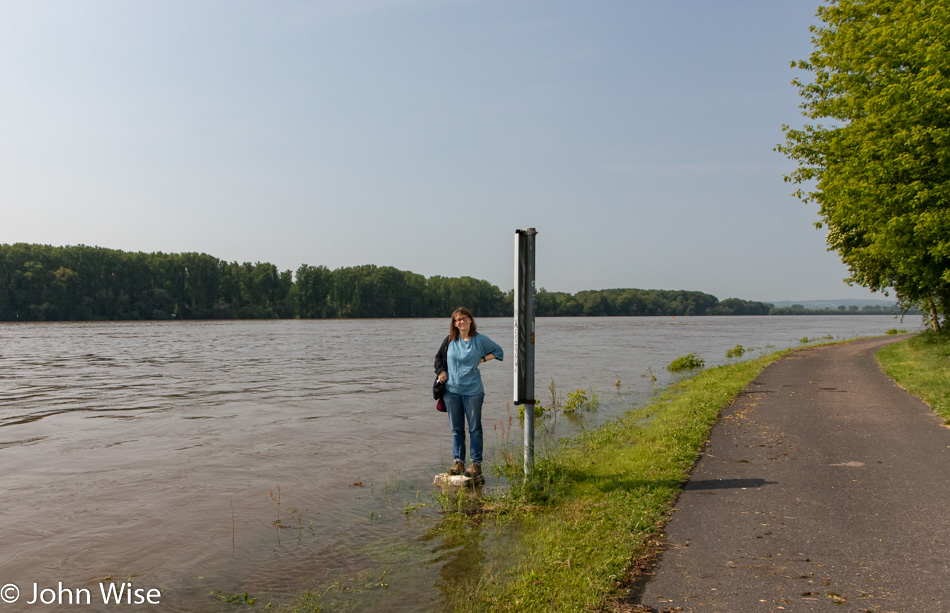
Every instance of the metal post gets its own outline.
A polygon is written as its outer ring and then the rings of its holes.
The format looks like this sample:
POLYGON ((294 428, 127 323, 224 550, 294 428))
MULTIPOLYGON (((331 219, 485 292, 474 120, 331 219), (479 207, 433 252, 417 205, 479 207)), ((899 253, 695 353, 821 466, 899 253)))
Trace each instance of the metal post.
POLYGON ((524 471, 527 476, 534 468, 534 411, 535 397, 534 384, 535 350, 535 239, 537 232, 533 227, 525 230, 516 230, 515 237, 514 334, 514 405, 524 405, 524 471))

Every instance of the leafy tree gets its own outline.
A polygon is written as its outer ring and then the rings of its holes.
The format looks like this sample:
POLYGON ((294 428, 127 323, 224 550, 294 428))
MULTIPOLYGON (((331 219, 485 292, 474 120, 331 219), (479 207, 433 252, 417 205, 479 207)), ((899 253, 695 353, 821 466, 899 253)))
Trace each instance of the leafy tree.
POLYGON ((609 302, 605 292, 595 291, 582 291, 575 294, 574 299, 582 306, 584 316, 601 316, 608 314, 609 302))
POLYGON ((535 293, 535 312, 538 317, 549 316, 556 316, 557 310, 559 300, 559 296, 564 296, 568 295, 560 292, 548 292, 543 286, 535 293))
POLYGON ((317 266, 301 265, 296 272, 296 314, 302 318, 320 318, 326 316, 327 308, 327 298, 330 286, 330 271, 324 266, 317 266))
POLYGON ((766 303, 742 300, 735 298, 729 298, 722 301, 707 313, 713 315, 768 315, 772 305, 766 303))
POLYGON ((559 316, 576 316, 583 315, 583 307, 572 295, 564 293, 559 293, 557 296, 557 305, 556 314, 559 316))
POLYGON ((921 306, 930 312, 935 329, 950 312, 950 46, 950 2, 946 0, 831 0, 816 13, 823 25, 812 26, 814 50, 808 58, 791 65, 813 74, 813 81, 792 81, 798 88, 805 118, 817 122, 796 130, 784 125, 786 143, 776 148, 799 164, 786 180, 803 186, 795 194, 804 201, 818 203, 821 221, 816 226, 827 226, 829 249, 837 251, 852 275, 848 280, 878 291, 894 290, 903 308, 921 306))

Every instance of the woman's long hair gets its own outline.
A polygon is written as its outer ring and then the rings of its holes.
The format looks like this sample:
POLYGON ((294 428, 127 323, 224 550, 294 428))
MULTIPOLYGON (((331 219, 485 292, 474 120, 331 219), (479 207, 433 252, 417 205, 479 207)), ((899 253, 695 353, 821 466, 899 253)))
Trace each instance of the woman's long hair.
POLYGON ((459 337, 459 331, 455 323, 456 315, 462 315, 467 317, 471 320, 470 329, 470 337, 477 335, 477 327, 471 312, 466 307, 459 307, 451 314, 449 336, 451 341, 456 341, 459 337))

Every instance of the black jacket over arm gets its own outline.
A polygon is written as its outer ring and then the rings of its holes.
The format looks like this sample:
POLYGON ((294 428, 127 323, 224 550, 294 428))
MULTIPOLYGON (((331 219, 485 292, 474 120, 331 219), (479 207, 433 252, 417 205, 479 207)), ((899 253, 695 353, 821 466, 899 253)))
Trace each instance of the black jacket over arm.
POLYGON ((447 360, 447 352, 449 340, 449 336, 447 335, 435 357, 434 366, 436 376, 443 371, 447 372, 448 367, 447 360))

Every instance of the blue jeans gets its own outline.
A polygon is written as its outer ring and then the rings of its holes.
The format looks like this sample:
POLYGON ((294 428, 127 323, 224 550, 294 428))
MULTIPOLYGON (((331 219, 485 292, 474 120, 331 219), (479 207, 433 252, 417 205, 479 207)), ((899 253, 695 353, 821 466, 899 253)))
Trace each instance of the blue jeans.
POLYGON ((450 427, 452 432, 453 458, 465 462, 466 449, 465 438, 465 423, 467 419, 471 451, 471 458, 474 463, 482 463, 483 441, 483 434, 481 420, 481 414, 484 397, 484 392, 472 395, 460 395, 446 390, 443 398, 447 411, 450 427))

